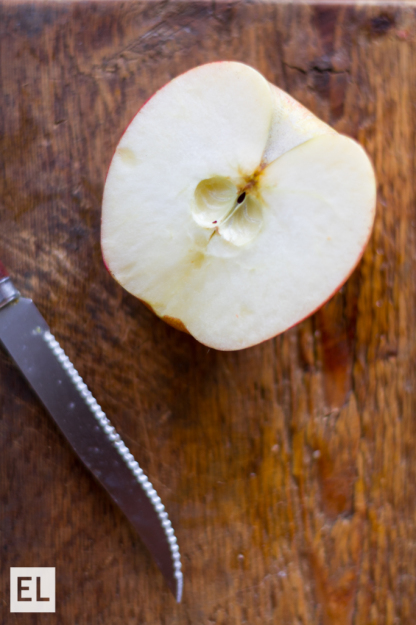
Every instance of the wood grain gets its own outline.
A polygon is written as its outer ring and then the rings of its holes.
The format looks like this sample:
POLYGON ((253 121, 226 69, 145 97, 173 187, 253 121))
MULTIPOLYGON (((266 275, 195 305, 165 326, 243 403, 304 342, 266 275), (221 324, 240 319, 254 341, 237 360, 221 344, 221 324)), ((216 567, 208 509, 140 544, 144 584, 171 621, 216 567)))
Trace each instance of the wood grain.
POLYGON ((413 4, 373 6, 158 1, 143 2, 0 3, 0 256, 21 292, 33 298, 67 352, 157 488, 171 516, 181 546, 185 578, 184 602, 177 606, 141 542, 95 482, 87 474, 6 355, 0 352, 1 622, 13 624, 226 625, 392 625, 413 623, 416 610, 416 280, 415 130, 416 74, 416 16, 413 4), (317 314, 278 338, 238 353, 222 353, 207 349, 161 321, 115 283, 102 264, 100 249, 100 205, 106 170, 122 131, 141 104, 167 80, 201 62, 231 58, 251 64, 338 130, 358 139, 374 161, 378 179, 378 206, 374 233, 361 263, 343 289, 317 314), (9 566, 57 566, 57 614, 9 614, 9 566))

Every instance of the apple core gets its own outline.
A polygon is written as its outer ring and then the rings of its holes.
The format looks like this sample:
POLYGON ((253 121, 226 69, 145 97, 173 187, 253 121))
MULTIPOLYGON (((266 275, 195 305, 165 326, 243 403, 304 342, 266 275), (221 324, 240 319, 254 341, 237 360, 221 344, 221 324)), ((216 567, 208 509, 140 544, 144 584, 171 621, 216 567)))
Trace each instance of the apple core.
POLYGON ((195 189, 193 206, 191 212, 196 223, 203 228, 212 229, 211 236, 218 235, 235 246, 243 246, 253 240, 260 231, 263 219, 261 202, 245 190, 241 191, 241 185, 234 183, 225 177, 215 176, 208 179, 202 180, 195 189))

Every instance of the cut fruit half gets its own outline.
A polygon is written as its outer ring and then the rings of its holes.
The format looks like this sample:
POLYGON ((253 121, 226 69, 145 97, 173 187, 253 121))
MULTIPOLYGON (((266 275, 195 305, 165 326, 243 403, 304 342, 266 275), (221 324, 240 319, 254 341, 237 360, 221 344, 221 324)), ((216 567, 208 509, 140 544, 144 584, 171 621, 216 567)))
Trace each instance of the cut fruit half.
POLYGON ((361 257, 371 232, 374 217, 376 193, 374 172, 366 153, 355 141, 337 133, 284 92, 270 84, 254 69, 234 61, 202 65, 176 78, 153 96, 134 118, 117 147, 105 184, 102 219, 102 248, 106 265, 120 284, 151 307, 162 318, 188 332, 204 344, 222 350, 240 349, 259 343, 286 330, 316 310, 344 283, 361 257))

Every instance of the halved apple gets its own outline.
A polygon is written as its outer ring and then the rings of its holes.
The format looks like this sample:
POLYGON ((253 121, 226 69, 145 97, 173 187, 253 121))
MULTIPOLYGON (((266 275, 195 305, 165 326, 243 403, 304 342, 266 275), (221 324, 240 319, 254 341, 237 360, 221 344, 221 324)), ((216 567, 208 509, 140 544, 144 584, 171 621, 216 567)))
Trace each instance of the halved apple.
POLYGON ((219 62, 200 66, 171 81, 145 104, 128 127, 117 148, 110 167, 104 191, 102 219, 102 247, 105 263, 118 282, 170 323, 187 331, 204 344, 224 351, 246 348, 279 334, 314 312, 344 283, 360 259, 371 232, 375 210, 376 188, 373 168, 364 150, 353 140, 335 132, 287 94, 266 81, 255 69, 237 62, 219 62))

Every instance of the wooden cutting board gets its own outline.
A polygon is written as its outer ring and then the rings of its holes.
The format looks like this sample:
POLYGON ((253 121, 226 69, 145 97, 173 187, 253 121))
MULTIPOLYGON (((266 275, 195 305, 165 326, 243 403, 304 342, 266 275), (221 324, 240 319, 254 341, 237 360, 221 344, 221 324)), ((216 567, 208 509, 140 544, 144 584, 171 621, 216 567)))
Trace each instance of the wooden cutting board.
POLYGON ((177 607, 153 561, 127 522, 85 470, 5 353, 0 351, 1 623, 37 624, 256 625, 390 625, 414 623, 416 604, 416 215, 415 192, 416 12, 414 4, 367 5, 184 1, 23 3, 3 1, 0 6, 0 256, 22 293, 34 299, 61 344, 155 485, 170 514, 181 547, 185 579, 184 602, 177 607), (374 232, 364 258, 344 288, 317 314, 278 338, 241 352, 220 354, 167 326, 114 282, 103 266, 100 250, 100 206, 105 176, 113 152, 123 130, 141 104, 169 79, 199 63, 230 58, 252 65, 340 131, 358 139, 372 157, 378 176, 378 206, 374 232), (10 566, 56 566, 56 614, 9 614, 10 566))

